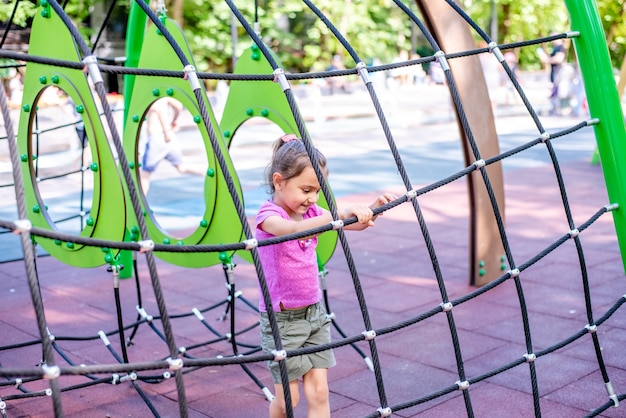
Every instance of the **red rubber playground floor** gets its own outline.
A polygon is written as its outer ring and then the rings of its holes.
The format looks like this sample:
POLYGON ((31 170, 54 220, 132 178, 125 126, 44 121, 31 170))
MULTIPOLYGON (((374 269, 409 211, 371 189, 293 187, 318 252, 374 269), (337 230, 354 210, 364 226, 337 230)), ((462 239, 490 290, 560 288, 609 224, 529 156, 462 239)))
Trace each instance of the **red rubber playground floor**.
MULTIPOLYGON (((466 381, 493 373, 467 389, 474 417, 535 417, 532 385, 536 383, 541 417, 582 417, 609 401, 590 333, 535 359, 536 382, 532 382, 528 363, 506 368, 527 353, 519 299, 512 279, 452 309, 466 381)), ((412 206, 404 204, 385 213, 374 229, 345 233, 357 270, 373 329, 381 329, 418 316, 438 307, 443 299, 412 206)), ((118 364, 100 338, 83 339, 118 329, 112 275, 104 267, 86 270, 65 266, 51 257, 40 257, 37 267, 48 327, 63 355, 55 352, 56 364, 118 364)), ((446 314, 439 313, 397 331, 380 335, 375 339, 385 397, 390 407, 430 396, 454 385, 460 378, 446 314)), ((580 268, 574 243, 571 239, 521 273, 520 281, 528 314, 533 350, 539 353, 582 331, 588 323, 580 268)), ((218 338, 192 314, 194 307, 202 311, 204 319, 218 335, 230 332, 231 311, 225 314, 227 291, 223 268, 188 269, 157 261, 160 281, 177 346, 187 348, 187 353, 199 359, 233 355, 231 344, 223 340, 206 345, 202 344, 218 338)), ((505 171, 507 237, 517 266, 531 259, 569 231, 551 166, 505 171)), ((58 380, 60 387, 86 386, 60 394, 63 413, 68 417, 174 417, 180 415, 175 379, 161 379, 166 369, 139 373, 160 382, 124 379, 112 386, 112 375, 93 376, 110 382, 91 385, 86 377, 62 375, 58 380)), ((433 242, 449 300, 455 300, 477 289, 468 285, 468 221, 466 185, 461 179, 418 198, 433 242)), ((189 417, 266 417, 268 402, 258 385, 239 365, 202 368, 183 375, 185 402, 189 417)), ((610 212, 580 234, 588 276, 594 321, 599 319, 626 294, 626 282, 610 212)), ((346 346, 334 350, 339 364, 328 372, 333 417, 360 417, 375 414, 381 403, 376 377, 354 347, 346 346)), ((39 339, 23 262, 0 264, 0 345, 5 347, 39 339)), ((581 225, 608 202, 601 167, 585 161, 569 161, 561 165, 575 224, 581 225)), ((340 246, 326 267, 330 307, 340 328, 349 336, 359 335, 365 328, 347 265, 340 246)), ((602 358, 615 393, 626 394, 626 315, 622 306, 597 328, 602 358)), ((7 417, 49 417, 54 415, 51 396, 18 397, 21 388, 36 393, 49 387, 47 380, 0 385, 0 396, 7 417)), ((134 278, 120 281, 120 305, 125 325, 137 321, 139 304, 148 315, 159 316, 144 256, 137 256, 141 301, 134 278)), ((232 275, 240 296, 235 303, 235 329, 242 330, 257 323, 258 315, 246 302, 256 306, 258 298, 254 267, 239 259, 232 275)), ((467 417, 463 391, 457 390, 392 413, 400 417, 467 417)), ((127 351, 129 362, 148 362, 168 357, 168 348, 155 331, 145 322, 124 334, 133 340, 127 351)), ((4 368, 33 368, 41 361, 41 346, 36 344, 0 351, 0 362, 4 368)), ((247 364, 249 371, 272 390, 270 377, 263 363, 247 364)), ((237 336, 239 343, 259 344, 258 327, 237 336)), ((600 414, 605 417, 625 417, 625 403, 600 414)), ((341 197, 339 202, 370 202, 372 194, 341 197)), ((119 335, 108 337, 113 351, 121 353, 119 335)), ((306 403, 303 398, 294 416, 306 417, 306 403)), ((368 343, 361 341, 355 345, 369 356, 368 343)), ((154 320, 154 327, 161 332, 161 323, 154 320)), ((334 329, 334 341, 342 339, 334 329)))

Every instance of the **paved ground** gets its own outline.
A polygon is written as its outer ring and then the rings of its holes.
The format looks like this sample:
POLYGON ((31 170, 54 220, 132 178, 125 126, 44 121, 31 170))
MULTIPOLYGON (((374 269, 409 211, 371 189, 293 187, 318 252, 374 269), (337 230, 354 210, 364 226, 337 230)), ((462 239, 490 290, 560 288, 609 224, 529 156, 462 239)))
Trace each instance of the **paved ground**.
MULTIPOLYGON (((335 350, 339 365, 329 371, 333 417, 359 417, 374 414, 381 403, 378 389, 383 388, 389 407, 423 398, 455 384, 461 370, 467 380, 488 374, 522 357, 527 351, 520 306, 527 308, 533 350, 538 353, 574 335, 588 324, 581 269, 572 239, 522 272, 519 288, 510 280, 453 308, 452 314, 463 364, 456 364, 449 319, 440 313, 427 318, 422 314, 440 306, 443 291, 453 302, 477 290, 468 285, 468 214, 465 181, 455 181, 418 199, 432 240, 443 279, 443 289, 437 282, 413 208, 405 204, 388 212, 368 231, 346 234, 372 325, 380 334, 375 340, 382 379, 382 387, 356 351, 348 345, 335 350), (395 332, 382 334, 387 327, 414 318, 422 319, 395 332)), ((117 363, 98 338, 71 340, 62 337, 85 337, 116 329, 116 313, 111 276, 104 267, 86 270, 68 267, 48 256, 38 259, 38 271, 49 330, 68 359, 77 364, 117 363)), ((516 266, 522 265, 569 231, 553 172, 542 147, 504 162, 507 235, 516 266)), ((340 203, 371 200, 379 190, 403 191, 375 119, 363 114, 360 118, 312 120, 308 127, 317 144, 330 157, 330 183, 340 203)), ((191 314, 194 307, 202 310, 208 323, 220 334, 230 332, 230 314, 221 322, 224 305, 208 309, 227 300, 222 266, 199 269, 178 267, 159 261, 159 275, 178 347, 189 347, 190 356, 211 358, 233 354, 231 345, 224 341, 200 345, 216 337, 191 314)), ((535 361, 541 415, 545 417, 580 417, 609 401, 589 334, 535 361)), ((416 188, 457 171, 463 166, 455 123, 449 119, 444 99, 437 106, 416 112, 415 117, 389 111, 392 128, 416 188), (432 109, 433 117, 422 119, 432 109)), ((196 370, 184 376, 186 399, 191 417, 265 417, 268 403, 258 386, 238 365, 196 370)), ((0 353, 2 367, 33 367, 41 360, 40 346, 22 344, 39 339, 22 262, 0 264, 0 346, 17 345, 0 353)), ((595 321, 626 295, 626 286, 611 216, 606 214, 580 235, 590 284, 589 304, 595 321)), ((590 129, 555 141, 574 219, 578 226, 608 202, 600 166, 588 164, 595 144, 590 129)), ((475 417, 535 416, 529 366, 522 364, 472 384, 468 392, 475 417)), ((115 385, 101 384, 61 394, 65 416, 143 417, 153 414, 130 382, 115 385)), ((327 266, 330 308, 346 335, 359 335, 365 327, 344 253, 339 247, 327 266)), ((232 151, 250 208, 262 197, 257 177, 266 160, 261 152, 276 135, 269 126, 254 124, 242 131, 232 151)), ((626 335, 623 309, 619 309, 597 329, 603 358, 616 394, 626 393, 626 364, 623 352, 626 335)), ((136 305, 140 305, 151 315, 159 315, 143 255, 138 257, 139 287, 132 279, 121 281, 121 312, 127 325, 137 319, 136 305)), ((256 305, 258 294, 253 266, 237 258, 234 279, 243 299, 237 299, 234 322, 237 331, 256 323, 258 315, 246 302, 256 305)), ((454 417, 467 415, 462 392, 456 391, 393 413, 401 417, 454 417)), ((529 119, 501 106, 497 125, 503 151, 536 137, 529 119)), ((19 393, 13 382, 0 388, 0 399, 7 402, 6 416, 52 416, 50 397, 11 399, 19 393)), ((132 363, 167 357, 167 347, 145 322, 139 326, 127 353, 132 363)), ((178 416, 177 393, 173 378, 158 384, 136 383, 160 416, 178 416)), ((321 107, 332 116, 348 105, 362 103, 358 92, 333 97, 321 107)), ((162 187, 160 195, 190 180, 188 176, 171 184, 156 178, 151 193, 162 187)), ((546 128, 556 129, 573 124, 574 118, 545 118, 546 128)), ((270 385, 269 375, 262 364, 250 364, 249 369, 264 384, 270 385)), ((239 342, 258 344, 257 328, 239 335, 239 342)), ((62 387, 86 382, 84 378, 63 376, 59 381, 62 387)), ((436 97, 437 85, 414 90, 422 97, 436 97)), ((47 382, 31 382, 20 387, 32 391, 48 388, 47 382)), ((601 416, 624 417, 624 406, 609 409, 601 416)), ((185 218, 166 225, 174 230, 190 226, 185 218)), ((120 353, 119 336, 111 335, 112 348, 120 353)), ((296 409, 296 417, 306 417, 305 402, 296 409)), ((369 346, 361 341, 356 346, 369 355, 369 346)), ((57 352, 58 364, 68 364, 57 352)), ((160 375, 161 370, 141 375, 160 375)), ((335 342, 342 338, 334 331, 335 342)))

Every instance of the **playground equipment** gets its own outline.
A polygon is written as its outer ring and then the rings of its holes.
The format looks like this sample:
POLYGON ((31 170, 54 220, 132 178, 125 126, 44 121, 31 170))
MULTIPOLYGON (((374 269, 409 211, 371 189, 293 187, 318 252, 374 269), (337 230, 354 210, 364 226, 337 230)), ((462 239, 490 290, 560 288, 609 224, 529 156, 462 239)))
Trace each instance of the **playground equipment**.
MULTIPOLYGON (((82 113, 92 151, 96 191, 90 215, 79 235, 64 234, 55 229, 37 193, 32 164, 32 117, 20 122, 20 136, 12 157, 20 156, 15 172, 17 188, 33 189, 19 205, 20 222, 2 225, 22 234, 28 278, 42 343, 44 366, 35 370, 0 370, 5 376, 28 375, 49 379, 55 414, 63 415, 58 377, 67 374, 93 374, 103 370, 127 373, 164 368, 175 377, 180 416, 188 416, 183 372, 187 368, 271 359, 267 354, 240 359, 193 359, 177 346, 165 303, 154 259, 155 255, 172 264, 196 267, 223 263, 230 286, 231 255, 237 251, 254 264, 257 271, 262 295, 270 307, 263 271, 256 256, 256 245, 271 245, 254 240, 246 218, 237 180, 226 149, 238 127, 248 118, 259 114, 287 131, 296 132, 310 148, 310 138, 291 91, 288 76, 232 2, 226 1, 254 43, 231 78, 233 84, 226 114, 218 126, 203 89, 180 29, 168 19, 160 19, 142 2, 135 3, 153 23, 145 38, 145 45, 171 46, 167 60, 156 59, 153 53, 142 48, 137 61, 140 68, 128 70, 135 78, 125 120, 124 141, 119 138, 102 84, 101 67, 96 62, 55 0, 43 2, 33 25, 38 30, 47 29, 71 46, 52 50, 34 47, 35 56, 29 64, 22 114, 30 115, 41 90, 51 83, 63 89, 77 104, 77 112, 82 113), (33 265, 31 237, 58 259, 81 268, 109 264, 114 276, 119 275, 123 251, 144 252, 164 332, 158 334, 168 347, 168 358, 145 365, 128 362, 125 355, 113 367, 71 365, 60 368, 55 361, 33 265), (178 99, 193 116, 202 133, 209 163, 205 184, 205 212, 198 228, 182 240, 163 232, 150 214, 150 207, 138 192, 138 139, 141 123, 150 105, 163 94, 178 99), (247 102, 236 97, 238 89, 250 82, 267 83, 276 80, 267 91, 271 100, 247 102), (82 69, 87 69, 99 99, 94 100, 82 69), (97 100, 108 124, 101 127, 97 100), (22 175, 28 180, 24 186, 20 179, 22 175), (155 67, 145 71, 143 65, 155 67)), ((521 149, 501 153, 493 139, 493 118, 480 124, 478 106, 485 105, 486 94, 470 95, 466 75, 479 78, 475 58, 460 72, 441 48, 448 48, 443 25, 450 22, 455 29, 464 21, 473 23, 453 2, 420 2, 423 13, 436 36, 432 36, 418 17, 400 2, 396 2, 426 35, 436 52, 432 57, 398 65, 413 65, 437 60, 444 69, 464 139, 467 166, 439 183, 416 190, 409 179, 369 75, 392 67, 367 68, 348 42, 331 23, 327 24, 355 62, 355 68, 326 74, 332 76, 358 74, 369 93, 407 193, 401 199, 377 210, 377 214, 407 202, 413 208, 425 241, 441 293, 441 305, 403 325, 418 322, 439 313, 447 317, 454 346, 459 381, 454 387, 441 390, 441 395, 462 389, 467 411, 471 414, 470 377, 466 376, 452 311, 456 306, 509 280, 514 281, 519 292, 527 354, 502 369, 514 367, 519 360, 528 362, 532 381, 535 415, 541 415, 534 361, 537 357, 525 309, 520 274, 537 260, 517 265, 508 245, 501 202, 503 198, 498 162, 521 149), (417 198, 442 184, 464 177, 471 178, 475 225, 472 243, 499 238, 498 243, 470 250, 470 277, 483 287, 460 299, 450 301, 428 230, 417 198), (491 216, 482 216, 488 207, 491 216)), ((623 215, 617 210, 623 199, 619 162, 623 152, 612 140, 624 140, 623 117, 616 112, 617 96, 614 84, 608 83, 607 54, 597 30, 599 19, 591 1, 568 2, 574 31, 555 37, 573 37, 580 59, 583 76, 588 92, 603 86, 595 97, 588 95, 593 118, 571 129, 594 125, 603 162, 611 203, 588 222, 592 223, 601 213, 613 210, 623 254, 623 215)), ((342 345, 367 340, 379 395, 379 417, 426 401, 416 398, 390 407, 386 396, 375 336, 393 332, 395 327, 373 330, 357 270, 342 229, 338 229, 325 248, 321 263, 332 254, 336 238, 343 247, 366 330, 361 336, 343 338, 342 345)), ((538 127, 539 138, 526 146, 545 143, 552 158, 551 139, 503 58, 502 47, 489 42, 488 50, 509 75, 538 127)), ((598 324, 589 308, 586 330, 592 333, 594 348, 612 406, 618 406, 620 397, 614 391, 604 366, 596 329, 598 324)), ((570 232, 554 244, 555 248, 571 237, 580 249, 579 234, 588 224, 577 227, 568 210, 565 187, 561 189, 570 232)), ((317 169, 325 199, 332 214, 337 212, 330 189, 317 169)), ((462 33, 450 47, 469 48, 466 33, 462 33)), ((313 3, 304 1, 322 21, 326 17, 313 3)), ((581 249, 579 256, 586 290, 588 286, 581 249)), ((332 230, 333 224, 306 233, 315 234, 332 230)), ((153 327, 153 318, 140 310, 139 315, 153 327)), ((282 366, 283 387, 288 388, 286 370, 282 366)), ((231 303, 238 296, 231 285, 229 296, 231 303)), ((277 347, 281 348, 278 330, 273 329, 277 347)), ((488 378, 489 371, 471 381, 477 382, 488 378)), ((288 415, 294 414, 286 391, 288 415)), ((33 29, 34 43, 44 39, 33 29)), ((561 174, 555 163, 555 173, 562 187, 561 174)), ((233 339, 233 353, 239 355, 237 345, 233 339)), ((11 124, 5 119, 11 142, 11 124)), ((488 36, 472 25, 487 42, 488 36)), ((472 50, 469 56, 488 51, 472 50)), ((622 304, 616 301, 613 312, 622 304)))

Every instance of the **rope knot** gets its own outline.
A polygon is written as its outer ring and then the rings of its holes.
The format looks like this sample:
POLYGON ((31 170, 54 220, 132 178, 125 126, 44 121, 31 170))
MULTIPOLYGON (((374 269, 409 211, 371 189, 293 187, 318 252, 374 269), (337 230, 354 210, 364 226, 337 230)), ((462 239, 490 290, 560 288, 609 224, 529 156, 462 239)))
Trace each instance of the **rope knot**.
POLYGON ((32 228, 32 224, 30 220, 26 219, 20 219, 15 221, 14 222, 15 228, 13 229, 13 233, 18 234, 24 233, 25 232, 29 232, 32 228))
POLYGON ((140 247, 140 252, 143 253, 154 250, 155 245, 154 241, 150 240, 144 240, 142 241, 138 241, 138 243, 140 247))
POLYGON ((380 417, 387 417, 391 416, 392 412, 391 408, 389 407, 384 408, 380 407, 377 409, 377 413, 378 411, 380 417))
POLYGON ((331 222, 331 223, 333 230, 337 230, 343 227, 344 225, 344 224, 343 220, 335 220, 331 222))
POLYGON ((257 240, 253 238, 254 239, 249 239, 244 241, 245 247, 246 250, 250 250, 257 247, 258 246, 258 242, 257 240))
POLYGON ((443 312, 448 312, 452 310, 453 306, 454 305, 450 302, 445 302, 447 303, 441 303, 440 306, 441 307, 443 312))
POLYGON ((468 381, 466 380, 464 381, 457 381, 456 384, 457 385, 459 390, 465 390, 469 389, 470 385, 468 381))
POLYGON ((366 341, 368 341, 372 340, 376 337, 376 333, 375 330, 367 330, 362 332, 362 335, 364 335, 366 341))
POLYGON ((53 366, 49 366, 45 364, 44 363, 41 367, 43 371, 43 377, 48 380, 57 379, 60 375, 60 369, 59 367, 55 365, 53 366))
POLYGON ((285 360, 287 357, 286 351, 284 350, 274 350, 271 352, 274 356, 274 361, 278 362, 279 361, 285 360))
POLYGON ((178 358, 176 359, 172 359, 171 357, 166 360, 168 362, 169 366, 169 370, 176 371, 182 369, 183 365, 183 360, 178 358))

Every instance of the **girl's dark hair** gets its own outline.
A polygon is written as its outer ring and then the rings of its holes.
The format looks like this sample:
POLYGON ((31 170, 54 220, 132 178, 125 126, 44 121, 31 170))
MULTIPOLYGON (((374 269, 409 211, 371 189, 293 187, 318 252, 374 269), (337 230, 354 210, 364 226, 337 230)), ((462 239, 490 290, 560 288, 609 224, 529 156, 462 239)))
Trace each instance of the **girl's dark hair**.
MULTIPOLYGON (((271 193, 274 194, 275 190, 273 182, 273 173, 279 173, 282 177, 284 181, 299 176, 307 167, 312 166, 312 164, 303 142, 299 139, 290 139, 286 143, 283 136, 275 141, 273 148, 273 153, 271 161, 266 170, 266 181, 271 193)), ((325 175, 327 175, 327 161, 324 155, 315 147, 315 155, 320 168, 325 175)))

